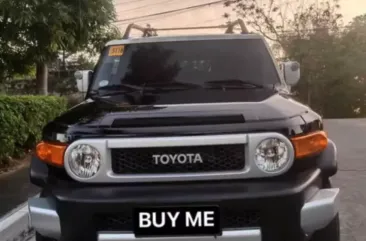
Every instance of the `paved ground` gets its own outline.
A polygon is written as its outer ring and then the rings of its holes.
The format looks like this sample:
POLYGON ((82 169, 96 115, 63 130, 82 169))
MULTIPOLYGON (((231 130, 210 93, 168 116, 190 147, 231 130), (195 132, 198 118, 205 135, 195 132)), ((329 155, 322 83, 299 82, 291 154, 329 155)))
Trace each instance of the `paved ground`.
POLYGON ((333 179, 335 185, 341 188, 341 225, 342 241, 366 241, 366 119, 356 119, 354 120, 330 120, 326 121, 326 128, 328 131, 330 138, 334 140, 337 145, 339 162, 339 172, 333 179))
POLYGON ((19 205, 27 201, 28 197, 34 196, 39 190, 29 182, 29 171, 28 167, 16 171, 13 173, 0 176, 0 217, 15 208, 19 205))
POLYGON ((330 138, 334 140, 338 147, 339 166, 340 170, 338 174, 333 179, 334 185, 341 188, 341 200, 342 204, 340 216, 341 216, 341 225, 342 241, 366 241, 366 119, 359 119, 357 120, 330 120, 326 121, 326 128, 329 132, 330 138))

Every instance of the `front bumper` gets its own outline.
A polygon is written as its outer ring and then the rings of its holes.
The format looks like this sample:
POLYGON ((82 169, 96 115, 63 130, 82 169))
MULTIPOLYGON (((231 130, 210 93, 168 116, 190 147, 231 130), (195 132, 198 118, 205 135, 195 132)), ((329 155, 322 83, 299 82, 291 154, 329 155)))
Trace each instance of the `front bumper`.
MULTIPOLYGON (((219 240, 228 241, 261 241, 261 232, 259 228, 254 229, 240 230, 224 231, 222 236, 214 237, 204 236, 192 237, 188 236, 182 237, 170 237, 158 238, 158 240, 183 241, 191 241, 195 239, 201 241, 219 240)), ((134 234, 130 233, 119 234, 117 233, 98 233, 98 241, 136 241, 134 234)), ((157 241, 157 238, 144 238, 144 240, 149 241, 157 241)))
POLYGON ((320 170, 313 170, 290 180, 276 181, 271 180, 215 183, 196 183, 148 185, 120 186, 77 188, 52 188, 52 194, 43 198, 33 198, 29 200, 29 214, 31 225, 42 235, 66 241, 86 240, 93 241, 112 241, 116 240, 129 241, 137 240, 131 230, 112 231, 100 229, 94 220, 95 214, 106 213, 113 214, 125 210, 129 210, 146 205, 189 205, 218 204, 221 208, 228 207, 237 210, 241 209, 260 210, 261 219, 257 226, 246 226, 224 229, 222 236, 214 237, 185 237, 143 238, 147 240, 178 240, 182 241, 196 239, 204 241, 217 239, 226 240, 267 241, 282 241, 305 240, 306 236, 317 230, 324 228, 335 216, 338 212, 339 189, 335 188, 325 189, 320 189, 321 185, 320 170))

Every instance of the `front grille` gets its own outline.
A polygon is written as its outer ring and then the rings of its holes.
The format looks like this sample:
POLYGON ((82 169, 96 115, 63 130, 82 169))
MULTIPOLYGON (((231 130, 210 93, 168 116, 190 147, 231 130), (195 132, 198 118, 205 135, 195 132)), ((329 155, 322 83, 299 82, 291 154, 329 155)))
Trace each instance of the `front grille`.
MULTIPOLYGON (((223 209, 225 210, 221 210, 221 227, 224 229, 230 229, 252 227, 260 227, 260 212, 251 210, 227 210, 223 209)), ((124 213, 100 214, 95 216, 95 222, 98 231, 133 231, 133 222, 132 215, 129 211, 124 213)))
POLYGON ((198 146, 168 147, 140 148, 125 148, 111 149, 112 165, 113 172, 117 174, 149 174, 172 173, 181 173, 227 171, 240 170, 244 168, 245 162, 245 149, 244 144, 232 144, 230 145, 220 145, 198 146), (202 159, 202 163, 197 161, 192 163, 186 162, 184 164, 180 164, 176 159, 175 163, 170 162, 167 164, 156 164, 153 155, 168 155, 183 154, 195 154, 199 153, 202 159))

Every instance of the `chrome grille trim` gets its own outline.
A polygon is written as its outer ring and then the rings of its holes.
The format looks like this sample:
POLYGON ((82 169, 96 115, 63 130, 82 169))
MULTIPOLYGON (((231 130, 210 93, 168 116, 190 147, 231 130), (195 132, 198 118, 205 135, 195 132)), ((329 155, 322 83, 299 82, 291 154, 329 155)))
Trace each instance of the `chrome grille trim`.
POLYGON ((283 174, 292 166, 294 159, 294 151, 291 142, 284 136, 278 133, 269 132, 267 133, 239 134, 192 136, 156 137, 130 138, 84 139, 78 140, 70 144, 65 153, 65 168, 68 174, 74 179, 81 182, 90 183, 122 183, 145 182, 187 181, 204 180, 246 179, 251 178, 259 178, 275 176, 283 174), (235 171, 212 172, 206 173, 182 173, 160 174, 128 174, 118 175, 112 172, 111 152, 111 148, 127 148, 181 146, 204 145, 217 145, 220 144, 244 144, 245 152, 245 168, 241 170, 235 171), (275 173, 266 173, 262 171, 255 165, 254 161, 255 149, 260 142, 268 138, 279 138, 288 144, 290 153, 290 160, 287 166, 279 172, 275 173), (73 147, 80 144, 89 144, 99 150, 104 161, 101 166, 99 171, 94 177, 87 179, 82 179, 73 174, 68 163, 69 154, 73 147))
POLYGON ((118 175, 131 174, 141 174, 192 173, 199 173, 232 171, 241 170, 245 167, 245 144, 230 144, 226 145, 203 145, 171 147, 154 147, 132 148, 115 148, 111 149, 112 165, 113 172, 118 175), (152 156, 154 161, 150 161, 152 156), (185 162, 182 164, 178 161, 185 162))
POLYGON ((151 147, 163 147, 184 146, 207 145, 232 144, 246 144, 248 136, 247 134, 236 134, 232 135, 223 135, 187 136, 165 137, 159 137, 137 138, 109 139, 106 140, 108 148, 128 148, 151 147))

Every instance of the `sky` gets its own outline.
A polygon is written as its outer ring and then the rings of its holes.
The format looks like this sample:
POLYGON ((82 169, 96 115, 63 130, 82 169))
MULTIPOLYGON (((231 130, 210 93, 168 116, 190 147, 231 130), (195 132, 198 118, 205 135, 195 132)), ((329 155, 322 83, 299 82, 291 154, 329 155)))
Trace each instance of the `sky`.
MULTIPOLYGON (((222 4, 213 4, 209 6, 192 10, 151 17, 142 19, 119 22, 115 24, 123 31, 126 27, 128 23, 134 23, 142 25, 150 24, 154 27, 183 27, 196 26, 217 25, 225 23, 225 20, 222 16, 224 13, 230 11, 230 8, 224 8, 222 4)), ((114 0, 117 14, 119 20, 137 17, 182 8, 216 1, 214 0, 114 0)), ((341 13, 344 17, 344 22, 347 23, 355 16, 366 13, 366 0, 339 0, 341 7, 341 13)), ((218 33, 224 30, 191 30, 189 31, 174 31, 174 34, 183 34, 200 33, 204 34, 209 33, 218 33)), ((282 4, 305 1, 306 2, 317 1, 315 0, 299 0, 295 1, 287 0, 276 0, 282 4)), ((171 34, 171 32, 160 32, 159 35, 164 35, 171 34)), ((134 32, 132 35, 139 34, 134 32)), ((258 0, 262 2, 267 0, 258 0)))
POLYGON ((341 11, 344 16, 345 20, 350 21, 354 17, 362 14, 366 14, 366 0, 343 0, 341 1, 340 2, 342 11, 341 11))

